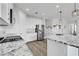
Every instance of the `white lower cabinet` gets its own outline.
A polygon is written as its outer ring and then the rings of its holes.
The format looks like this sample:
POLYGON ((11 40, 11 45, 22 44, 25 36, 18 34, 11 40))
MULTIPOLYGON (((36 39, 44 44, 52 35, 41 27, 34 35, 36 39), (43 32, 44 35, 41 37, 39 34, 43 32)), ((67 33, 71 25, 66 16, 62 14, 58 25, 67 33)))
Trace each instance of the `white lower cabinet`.
POLYGON ((48 50, 48 56, 78 56, 79 54, 79 49, 75 47, 68 45, 55 41, 51 40, 47 40, 48 44, 47 49, 48 47, 47 52, 48 50))
POLYGON ((48 47, 47 52, 48 50, 48 56, 67 56, 67 45, 63 44, 59 42, 51 41, 53 40, 48 40, 47 42, 48 44, 47 49, 48 47))
POLYGON ((67 45, 67 56, 78 56, 78 48, 71 46, 67 45))

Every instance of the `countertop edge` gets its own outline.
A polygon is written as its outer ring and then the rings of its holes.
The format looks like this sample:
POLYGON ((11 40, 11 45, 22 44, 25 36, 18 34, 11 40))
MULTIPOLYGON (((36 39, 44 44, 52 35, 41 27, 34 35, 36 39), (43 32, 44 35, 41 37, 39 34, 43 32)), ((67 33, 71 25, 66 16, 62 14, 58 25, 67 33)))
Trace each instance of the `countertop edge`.
POLYGON ((79 46, 73 45, 74 44, 69 44, 65 42, 52 39, 48 38, 46 39, 50 40, 61 43, 67 45, 72 46, 78 48, 79 48, 79 46))

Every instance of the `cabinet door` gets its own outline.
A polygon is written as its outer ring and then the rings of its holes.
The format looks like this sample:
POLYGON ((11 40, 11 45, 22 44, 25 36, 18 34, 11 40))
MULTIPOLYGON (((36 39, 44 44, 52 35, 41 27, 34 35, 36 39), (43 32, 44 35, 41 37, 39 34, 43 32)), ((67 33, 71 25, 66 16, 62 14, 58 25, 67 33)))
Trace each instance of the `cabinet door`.
POLYGON ((48 43, 47 47, 48 49, 48 56, 66 56, 67 54, 67 45, 63 44, 59 42, 51 41, 53 40, 49 40, 47 41, 48 43))
POLYGON ((1 50, 2 48, 0 43, 0 45, 0 57, 1 55, 1 50))
POLYGON ((67 55, 70 56, 78 56, 78 48, 71 46, 68 45, 67 48, 67 55))
POLYGON ((7 15, 8 16, 7 14, 8 12, 7 13, 8 9, 8 5, 6 3, 2 3, 1 6, 1 16, 7 23, 8 21, 7 15))
POLYGON ((0 18, 1 16, 1 2, 0 4, 0 18))
POLYGON ((0 12, 2 13, 0 14, 3 19, 8 23, 10 24, 10 9, 13 9, 13 4, 11 3, 1 3, 0 7, 2 7, 0 9, 2 10, 0 12))
POLYGON ((13 4, 12 3, 8 3, 8 16, 7 17, 10 23, 11 25, 13 21, 13 4))

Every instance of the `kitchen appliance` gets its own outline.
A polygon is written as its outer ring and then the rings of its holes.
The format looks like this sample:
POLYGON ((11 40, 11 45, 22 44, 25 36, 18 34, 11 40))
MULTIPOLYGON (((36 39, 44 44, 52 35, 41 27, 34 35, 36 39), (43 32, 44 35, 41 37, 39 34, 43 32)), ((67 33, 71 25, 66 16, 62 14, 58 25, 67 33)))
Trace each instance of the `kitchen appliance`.
POLYGON ((38 25, 36 25, 35 31, 37 34, 37 41, 44 40, 44 25, 42 25, 41 24, 41 29, 39 28, 40 26, 38 25))
POLYGON ((22 40, 22 37, 18 36, 9 36, 5 38, 4 37, 0 38, 1 42, 0 40, 0 43, 12 42, 15 41, 22 40))
POLYGON ((42 36, 42 40, 44 40, 44 25, 41 25, 41 30, 42 34, 41 32, 42 36))
POLYGON ((39 25, 36 25, 35 31, 37 34, 37 42, 39 40, 39 36, 38 38, 39 32, 39 25))

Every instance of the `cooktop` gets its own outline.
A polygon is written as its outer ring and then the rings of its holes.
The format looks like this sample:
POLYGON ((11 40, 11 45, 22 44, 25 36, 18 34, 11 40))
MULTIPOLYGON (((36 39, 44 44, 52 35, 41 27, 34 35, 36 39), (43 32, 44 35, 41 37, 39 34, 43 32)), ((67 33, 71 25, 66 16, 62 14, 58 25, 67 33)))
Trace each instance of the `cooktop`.
POLYGON ((4 37, 0 38, 0 43, 12 42, 14 41, 23 40, 21 36, 8 36, 10 37, 6 37, 4 40, 4 37), (2 40, 2 41, 1 42, 1 40, 2 40))

